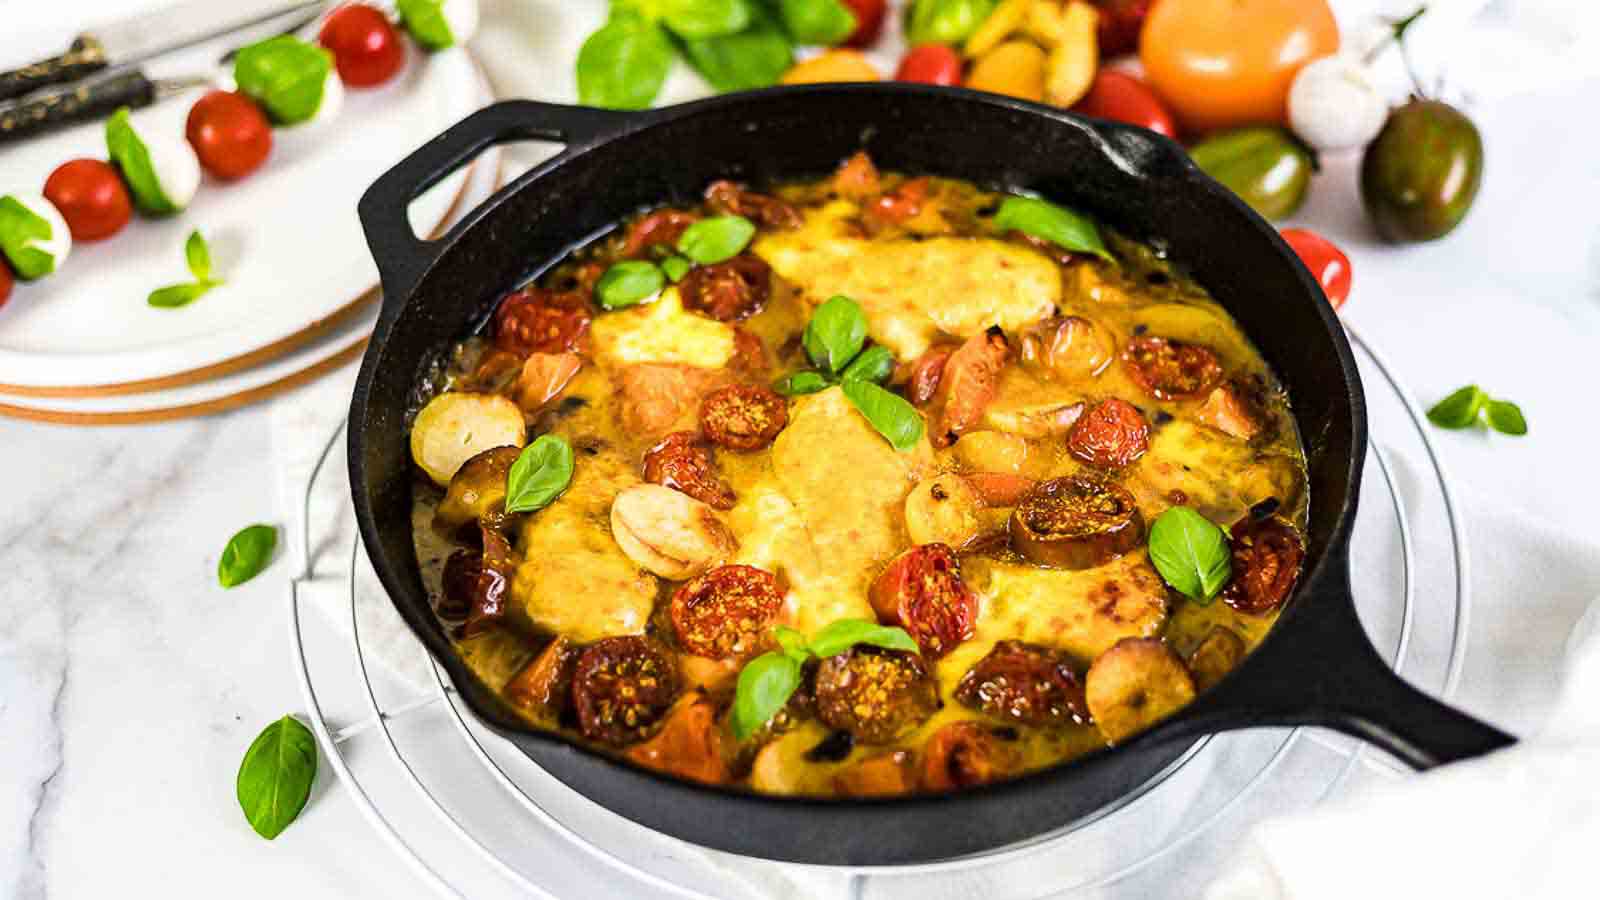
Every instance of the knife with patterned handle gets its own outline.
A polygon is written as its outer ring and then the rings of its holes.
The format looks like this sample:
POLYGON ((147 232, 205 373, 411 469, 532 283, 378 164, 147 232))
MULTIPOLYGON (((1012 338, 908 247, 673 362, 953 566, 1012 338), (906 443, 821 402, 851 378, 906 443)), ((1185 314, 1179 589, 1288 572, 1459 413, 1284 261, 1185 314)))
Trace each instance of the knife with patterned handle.
POLYGON ((123 105, 136 108, 147 106, 178 92, 210 83, 206 78, 167 79, 152 81, 136 69, 40 93, 0 106, 0 145, 15 141, 80 122, 106 117, 123 105))
POLYGON ((106 67, 109 61, 102 45, 95 37, 85 35, 76 39, 66 53, 13 70, 0 73, 0 100, 12 99, 51 85, 77 81, 106 67))

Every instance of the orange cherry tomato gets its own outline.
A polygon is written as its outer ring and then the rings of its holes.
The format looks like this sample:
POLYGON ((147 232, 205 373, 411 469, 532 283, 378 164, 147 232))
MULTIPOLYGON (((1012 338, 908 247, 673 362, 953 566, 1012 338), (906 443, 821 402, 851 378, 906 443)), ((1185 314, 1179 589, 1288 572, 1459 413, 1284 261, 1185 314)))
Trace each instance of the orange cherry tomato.
POLYGON ((318 42, 334 54, 336 68, 343 82, 352 87, 366 87, 378 85, 392 78, 403 65, 405 50, 399 32, 382 11, 366 4, 354 3, 337 8, 327 19, 319 33, 318 42))
POLYGON ((214 176, 227 180, 239 179, 255 171, 270 154, 273 140, 271 126, 266 116, 254 102, 241 94, 217 90, 206 94, 191 108, 186 125, 186 135, 202 166, 214 176))
POLYGON ((1329 302, 1336 309, 1342 307, 1348 297, 1352 282, 1352 271, 1350 262, 1346 254, 1330 241, 1310 230, 1290 228, 1281 230, 1282 236, 1322 287, 1329 302))
POLYGON ((1172 115, 1150 87, 1133 75, 1113 69, 1101 68, 1088 93, 1072 110, 1084 115, 1121 122, 1149 129, 1170 138, 1177 138, 1177 127, 1172 115))
POLYGON ((1202 131, 1253 123, 1285 123, 1286 99, 1293 78, 1305 63, 1339 50, 1338 26, 1325 0, 1184 0, 1154 4, 1141 33, 1140 55, 1149 82, 1186 128, 1202 131))
POLYGON ((121 230, 131 218, 132 206, 128 191, 116 170, 106 162, 94 159, 75 159, 61 165, 47 178, 43 195, 62 215, 74 239, 87 242, 107 238, 121 230))
POLYGON ((887 0, 842 0, 855 16, 857 23, 856 29, 845 41, 843 45, 854 48, 865 48, 875 43, 881 33, 887 10, 887 0))
POLYGON ((928 43, 911 48, 903 58, 895 74, 895 80, 957 87, 961 82, 962 72, 962 60, 957 51, 946 44, 928 43))

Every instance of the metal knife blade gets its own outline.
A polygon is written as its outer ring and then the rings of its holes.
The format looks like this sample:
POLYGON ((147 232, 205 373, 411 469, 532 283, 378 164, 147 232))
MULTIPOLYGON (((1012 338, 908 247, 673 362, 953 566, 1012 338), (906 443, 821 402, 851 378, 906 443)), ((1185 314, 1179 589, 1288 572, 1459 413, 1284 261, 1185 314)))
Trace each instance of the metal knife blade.
POLYGON ((176 5, 95 28, 83 36, 98 43, 110 65, 125 65, 139 62, 156 55, 190 46, 230 32, 299 12, 309 11, 325 6, 328 0, 187 0, 176 5))

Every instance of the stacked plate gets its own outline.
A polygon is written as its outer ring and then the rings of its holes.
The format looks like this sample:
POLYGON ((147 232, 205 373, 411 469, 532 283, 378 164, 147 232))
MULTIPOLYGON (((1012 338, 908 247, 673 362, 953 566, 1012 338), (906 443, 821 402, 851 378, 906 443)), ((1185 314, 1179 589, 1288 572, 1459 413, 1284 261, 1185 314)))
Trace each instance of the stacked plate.
MULTIPOLYGON (((191 207, 169 220, 137 219, 105 242, 78 245, 58 272, 37 282, 19 283, 0 312, 0 415, 72 424, 122 424, 177 418, 231 409, 308 381, 360 355, 378 310, 377 275, 356 216, 357 200, 375 178, 414 148, 493 99, 481 71, 466 50, 429 55, 413 52, 401 74, 380 89, 348 92, 342 113, 334 121, 275 132, 273 153, 261 170, 236 183, 207 180, 191 207), (226 283, 181 309, 152 308, 145 299, 157 287, 188 279, 183 247, 190 230, 199 230, 210 243, 215 271, 226 283)), ((101 126, 86 125, 4 149, 0 191, 39 192, 50 171, 67 159, 105 156, 101 126)), ((418 235, 437 235, 492 192, 498 184, 499 154, 493 150, 416 199, 409 214, 418 235)), ((181 135, 196 92, 134 114, 140 128, 181 135)))

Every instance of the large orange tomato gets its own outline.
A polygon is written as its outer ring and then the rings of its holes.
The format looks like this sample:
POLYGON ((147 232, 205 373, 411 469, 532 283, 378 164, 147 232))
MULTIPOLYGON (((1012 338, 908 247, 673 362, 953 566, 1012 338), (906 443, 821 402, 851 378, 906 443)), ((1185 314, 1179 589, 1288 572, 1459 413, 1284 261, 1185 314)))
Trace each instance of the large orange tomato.
POLYGON ((1251 123, 1283 123, 1286 118, 1286 99, 1293 77, 1305 63, 1339 49, 1338 26, 1325 0, 1168 0, 1155 3, 1145 22, 1140 41, 1140 54, 1149 82, 1188 129, 1200 131, 1251 123))

